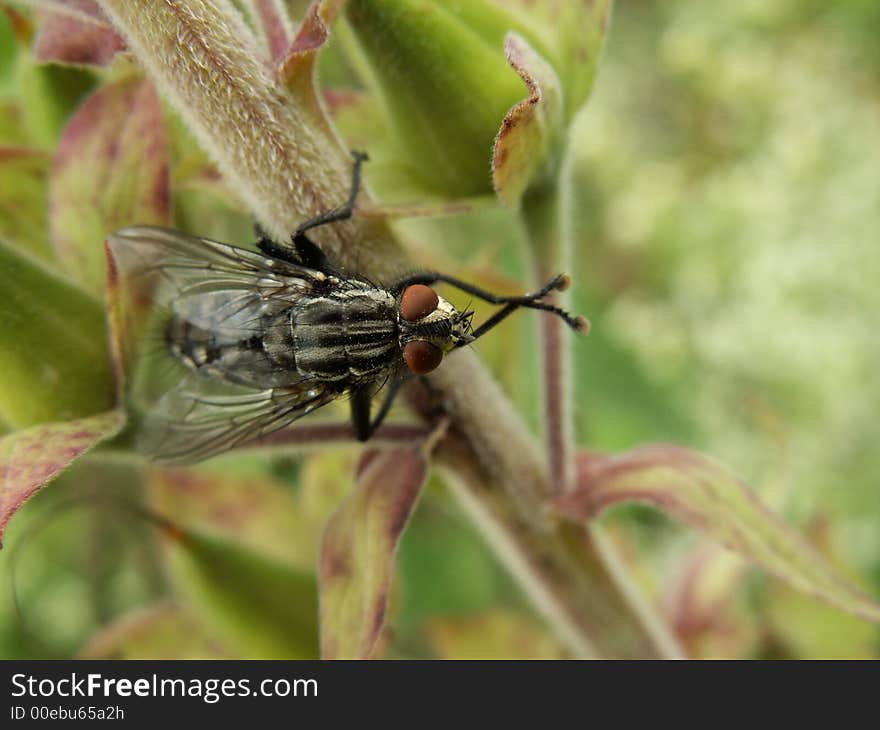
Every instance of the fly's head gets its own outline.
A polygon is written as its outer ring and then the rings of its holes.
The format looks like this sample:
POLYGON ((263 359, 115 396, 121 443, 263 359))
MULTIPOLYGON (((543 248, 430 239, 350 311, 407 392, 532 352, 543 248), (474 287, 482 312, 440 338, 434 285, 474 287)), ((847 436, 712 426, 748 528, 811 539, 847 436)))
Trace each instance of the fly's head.
POLYGON ((426 374, 439 366, 444 354, 453 349, 472 342, 471 327, 472 311, 459 311, 449 302, 438 295, 431 287, 421 284, 412 284, 405 289, 401 298, 398 315, 400 344, 407 367, 415 374, 426 374))

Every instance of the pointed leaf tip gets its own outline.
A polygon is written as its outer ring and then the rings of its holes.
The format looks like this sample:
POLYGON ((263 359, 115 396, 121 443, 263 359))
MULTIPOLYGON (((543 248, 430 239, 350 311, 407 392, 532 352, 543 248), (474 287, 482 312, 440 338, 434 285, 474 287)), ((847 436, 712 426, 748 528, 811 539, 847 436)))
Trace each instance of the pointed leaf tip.
POLYGON ((313 122, 319 125, 331 138, 335 135, 329 123, 324 100, 318 91, 316 71, 319 54, 326 44, 329 37, 329 32, 325 18, 322 14, 323 2, 319 0, 313 2, 295 36, 286 49, 278 57, 278 74, 282 82, 294 96, 303 109, 307 111, 313 122))
POLYGON ((561 515, 577 521, 589 520, 616 504, 628 502, 647 503, 699 529, 729 549, 752 561, 796 589, 867 620, 880 622, 880 605, 842 577, 800 536, 772 514, 744 484, 718 463, 698 453, 675 445, 656 444, 639 447, 620 456, 584 451, 578 457, 577 489, 555 501, 561 515))
POLYGON ((551 159, 562 132, 563 99, 561 85, 555 71, 528 43, 524 38, 511 32, 506 38, 505 47, 508 63, 520 76, 528 88, 529 96, 509 110, 495 140, 493 154, 493 181, 498 196, 508 205, 516 205, 527 188, 538 179, 551 159))

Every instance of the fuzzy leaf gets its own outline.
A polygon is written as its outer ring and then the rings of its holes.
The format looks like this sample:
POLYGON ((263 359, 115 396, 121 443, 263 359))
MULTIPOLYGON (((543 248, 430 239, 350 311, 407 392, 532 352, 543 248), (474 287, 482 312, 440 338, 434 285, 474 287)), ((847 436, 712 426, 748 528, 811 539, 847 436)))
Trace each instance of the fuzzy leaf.
POLYGON ((238 543, 204 531, 185 529, 166 522, 166 538, 173 578, 179 594, 186 599, 211 633, 235 650, 240 658, 280 659, 308 659, 318 657, 317 589, 314 576, 238 543))
POLYGON ((391 579, 394 569, 397 546, 427 477, 427 460, 420 449, 396 449, 380 452, 367 452, 361 463, 356 484, 352 492, 334 514, 325 530, 320 559, 321 621, 321 652, 323 658, 369 658, 374 655, 383 629, 391 579))
POLYGON ((125 79, 103 87, 92 94, 65 127, 55 158, 50 180, 50 223, 53 241, 60 258, 91 291, 101 293, 105 287, 106 271, 103 241, 113 231, 126 225, 139 224, 169 225, 170 220, 169 156, 167 134, 158 98, 151 84, 140 80, 125 79))
POLYGON ((556 506, 563 515, 577 521, 589 520, 609 507, 622 502, 642 502, 651 504, 701 530, 729 549, 754 562, 794 588, 867 620, 880 622, 880 605, 844 579, 802 538, 768 511, 748 488, 720 465, 704 456, 678 446, 657 444, 644 446, 619 456, 583 452, 579 457, 577 489, 557 501, 556 506))
POLYGON ((39 423, 63 422, 110 409, 114 403, 114 387, 107 347, 105 312, 97 301, 48 271, 35 260, 0 242, 0 358, 0 416, 14 426, 24 427, 39 423))
POLYGON ((124 615, 97 633, 79 654, 78 659, 142 659, 228 659, 232 657, 226 648, 212 637, 208 631, 193 617, 174 605, 164 604, 141 609, 124 615))
MULTIPOLYGON (((381 90, 403 156, 413 165, 424 190, 458 198, 490 192, 491 182, 489 171, 493 140, 506 113, 522 96, 521 83, 505 63, 502 52, 436 0, 350 0, 345 7, 345 13, 370 64, 373 77, 381 90)), ((481 0, 472 0, 472 4, 486 4, 481 0)))
POLYGON ((49 6, 40 25, 34 47, 34 54, 37 61, 86 66, 107 66, 119 51, 124 50, 125 46, 123 39, 113 30, 94 0, 66 0, 49 6))
POLYGON ((12 515, 36 492, 69 466, 76 459, 101 441, 115 434, 124 423, 124 415, 117 410, 68 422, 44 424, 9 434, 0 438, 0 547, 5 528, 12 515))
POLYGON ((563 107, 562 91, 559 80, 553 69, 521 36, 512 33, 506 38, 505 47, 508 61, 527 85, 530 95, 508 111, 495 140, 492 165, 495 190, 501 199, 509 205, 516 205, 529 185, 538 181, 543 171, 555 161, 555 151, 561 136, 563 107))

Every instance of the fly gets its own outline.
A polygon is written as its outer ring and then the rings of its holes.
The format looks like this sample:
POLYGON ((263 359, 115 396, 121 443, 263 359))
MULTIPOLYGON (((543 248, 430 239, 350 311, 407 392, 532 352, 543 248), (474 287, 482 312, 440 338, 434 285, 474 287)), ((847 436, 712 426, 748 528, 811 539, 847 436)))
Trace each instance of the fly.
POLYGON ((575 330, 586 331, 588 322, 542 300, 551 292, 563 290, 570 280, 560 274, 533 295, 502 297, 442 273, 427 272, 406 276, 385 287, 339 271, 305 233, 310 229, 351 217, 358 191, 364 154, 356 153, 348 203, 301 224, 286 246, 263 236, 257 245, 258 253, 168 229, 139 226, 119 230, 107 240, 114 270, 126 285, 150 292, 155 309, 143 338, 169 355, 174 372, 151 384, 136 372, 134 388, 146 401, 140 448, 157 462, 195 462, 278 430, 345 394, 350 396, 351 420, 358 440, 367 441, 388 413, 399 388, 408 377, 425 375, 439 366, 445 354, 475 341, 518 308, 542 310, 560 317, 575 330), (471 311, 460 311, 431 287, 442 282, 501 308, 474 330, 471 311), (371 414, 372 399, 387 382, 386 394, 376 414, 371 414))

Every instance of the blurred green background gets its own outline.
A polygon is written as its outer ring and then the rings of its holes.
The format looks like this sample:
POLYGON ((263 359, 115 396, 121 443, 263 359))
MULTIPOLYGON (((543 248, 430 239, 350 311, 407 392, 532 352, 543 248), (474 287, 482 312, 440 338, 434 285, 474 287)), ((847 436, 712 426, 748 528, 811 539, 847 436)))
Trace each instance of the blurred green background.
MULTIPOLYGON (((594 96, 576 124, 579 236, 574 273, 576 309, 589 315, 594 331, 575 345, 579 444, 615 451, 648 441, 675 441, 699 449, 730 465, 781 516, 808 536, 841 570, 875 596, 880 596, 880 401, 880 250, 880 5, 874 0, 750 0, 724 4, 690 0, 618 0, 594 96)), ((86 461, 60 478, 13 519, 0 561, 0 657, 60 657, 80 653, 99 631, 130 611, 170 599, 174 580, 153 542, 153 527, 107 502, 106 495, 139 500, 144 488, 134 468, 121 464, 111 469, 86 461)), ((560 651, 443 489, 433 481, 403 541, 391 614, 392 656, 558 656, 560 651)), ((727 567, 718 571, 724 602, 689 639, 701 655, 758 657, 880 656, 880 631, 868 624, 794 594, 760 573, 727 567)), ((484 280, 523 281, 522 242, 506 211, 489 210, 460 217, 399 224, 415 258, 484 280)), ((645 508, 624 508, 603 520, 647 593, 665 606, 687 562, 701 546, 699 536, 645 508)), ((16 61, 16 45, 6 18, 0 14, 1 145, 36 144, 50 148, 59 131, 48 112, 28 106, 35 78, 55 86, 61 108, 70 109, 86 87, 83 73, 34 69, 16 61), (29 139, 20 139, 21 119, 26 119, 29 139)), ((537 426, 532 320, 524 315, 478 348, 537 426)), ((224 459, 245 475, 256 473, 302 498, 304 472, 316 470, 310 459, 224 459)), ((178 226, 214 236, 201 221, 218 203, 190 193, 175 200, 178 226)), ((249 220, 239 211, 226 211, 209 222, 247 241, 249 220)), ((192 654, 224 654, 223 636, 193 639, 192 654)), ((199 618, 199 601, 193 599, 168 631, 199 618)), ((126 656, 161 653, 162 641, 146 639, 126 656)), ((331 54, 325 59, 327 83, 346 78, 331 54)), ((0 216, 17 205, 13 191, 0 189, 0 216)), ((381 191, 380 167, 370 181, 381 191)))

